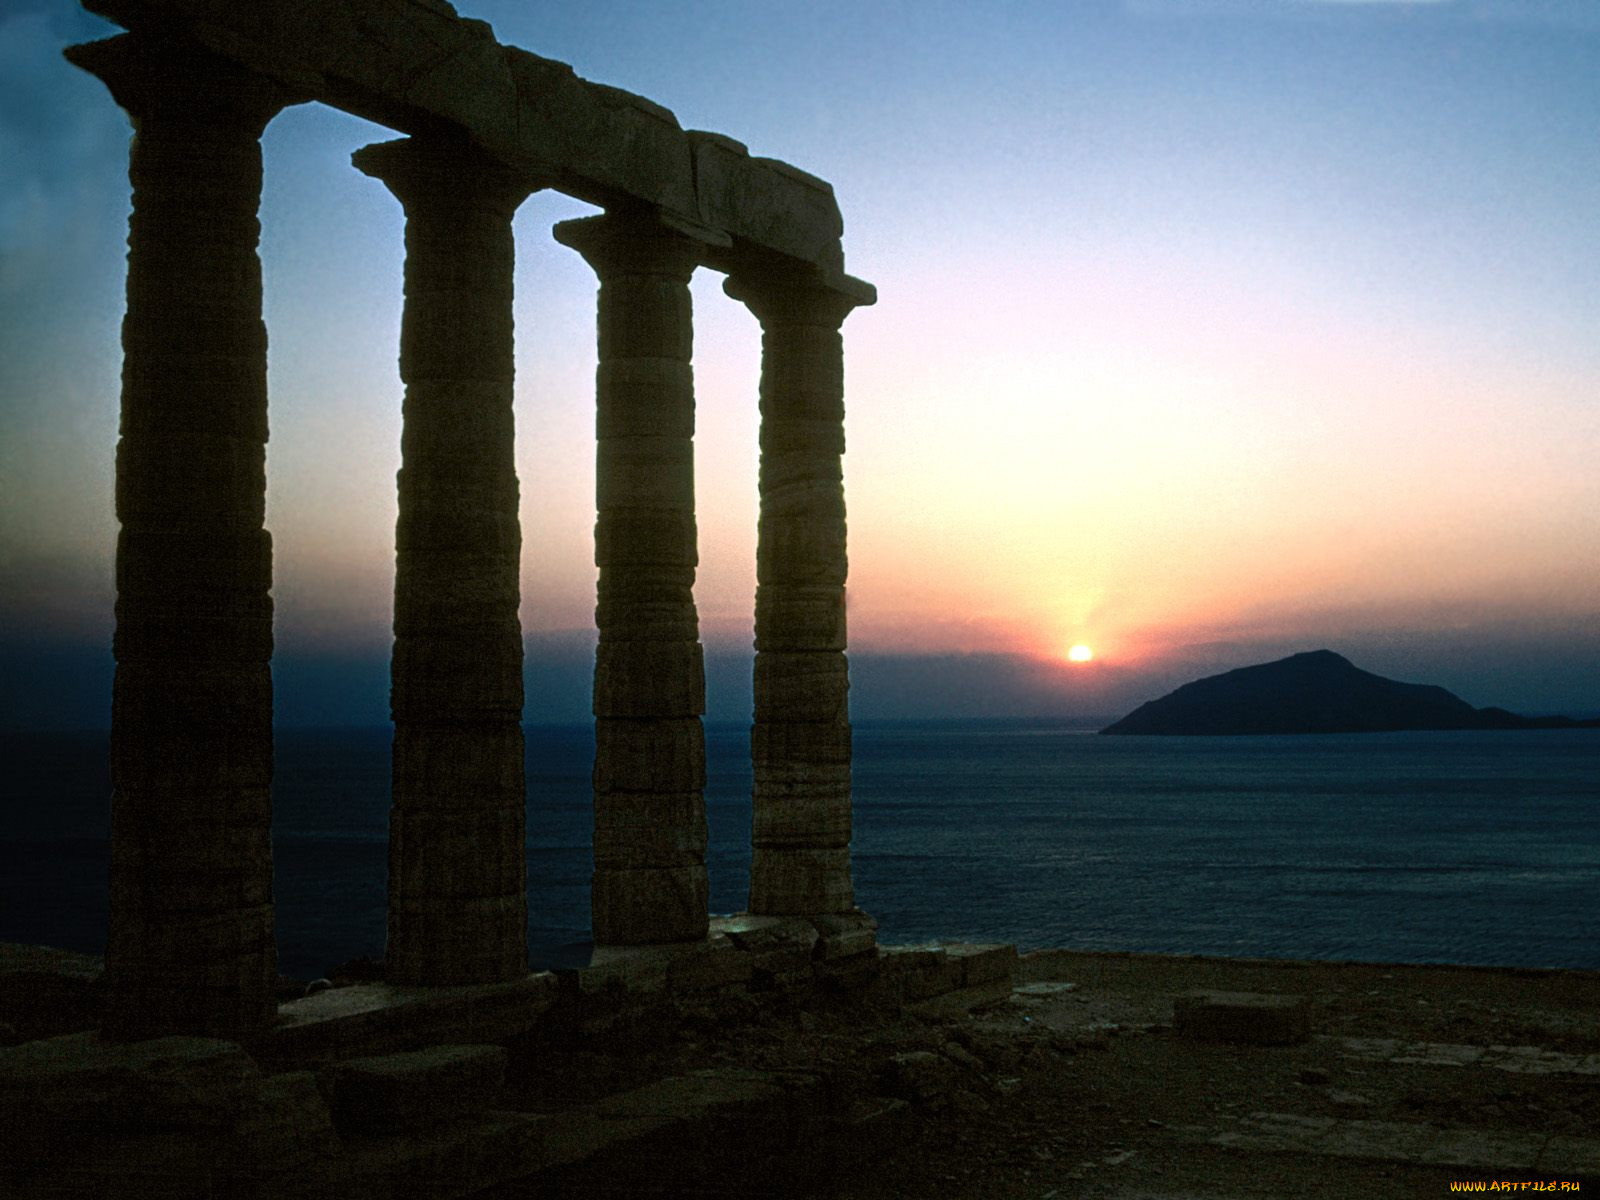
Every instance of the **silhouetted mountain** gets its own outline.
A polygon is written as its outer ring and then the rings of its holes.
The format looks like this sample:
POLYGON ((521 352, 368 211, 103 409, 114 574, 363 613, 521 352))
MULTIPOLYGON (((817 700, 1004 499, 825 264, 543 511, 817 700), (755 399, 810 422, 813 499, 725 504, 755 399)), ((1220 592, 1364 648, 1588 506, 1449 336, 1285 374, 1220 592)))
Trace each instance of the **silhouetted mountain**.
POLYGON ((1361 670, 1333 651, 1318 650, 1201 679, 1145 704, 1100 732, 1110 734, 1169 734, 1208 735, 1554 728, 1600 728, 1600 720, 1577 721, 1563 717, 1527 718, 1496 708, 1477 709, 1442 687, 1398 682, 1361 670))

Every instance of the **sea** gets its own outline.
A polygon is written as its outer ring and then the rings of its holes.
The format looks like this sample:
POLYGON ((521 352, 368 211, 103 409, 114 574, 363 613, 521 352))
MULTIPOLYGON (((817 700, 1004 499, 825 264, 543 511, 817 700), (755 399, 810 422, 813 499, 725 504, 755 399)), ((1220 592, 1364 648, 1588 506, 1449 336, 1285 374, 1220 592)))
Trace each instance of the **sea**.
MULTIPOLYGON (((1054 721, 864 722, 855 727, 853 872, 858 905, 878 918, 882 943, 961 939, 1046 947, 1416 963, 1430 962, 1600 969, 1600 731, 1574 730, 1235 737, 1104 737, 1054 721)), ((386 729, 279 729, 274 789, 275 894, 280 970, 312 979, 347 959, 383 954, 390 730, 386 729)), ((105 734, 0 734, 0 939, 102 952, 106 928, 109 790, 105 734)), ((527 729, 529 952, 534 967, 581 964, 588 954, 592 729, 584 726, 527 729)), ((710 901, 715 914, 742 910, 748 889, 750 818, 748 726, 707 725, 710 901)))

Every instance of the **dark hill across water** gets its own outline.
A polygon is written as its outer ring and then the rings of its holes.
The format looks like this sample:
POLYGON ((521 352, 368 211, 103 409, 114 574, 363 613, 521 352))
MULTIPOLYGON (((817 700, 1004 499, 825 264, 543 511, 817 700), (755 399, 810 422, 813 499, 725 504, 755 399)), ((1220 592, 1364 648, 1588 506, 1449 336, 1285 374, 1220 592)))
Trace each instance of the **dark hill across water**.
POLYGON ((1186 684, 1158 700, 1149 702, 1100 732, 1108 734, 1219 735, 1600 727, 1600 721, 1578 721, 1563 717, 1526 718, 1497 708, 1475 708, 1442 687, 1394 681, 1357 668, 1345 658, 1327 649, 1297 654, 1275 662, 1241 668, 1186 684))

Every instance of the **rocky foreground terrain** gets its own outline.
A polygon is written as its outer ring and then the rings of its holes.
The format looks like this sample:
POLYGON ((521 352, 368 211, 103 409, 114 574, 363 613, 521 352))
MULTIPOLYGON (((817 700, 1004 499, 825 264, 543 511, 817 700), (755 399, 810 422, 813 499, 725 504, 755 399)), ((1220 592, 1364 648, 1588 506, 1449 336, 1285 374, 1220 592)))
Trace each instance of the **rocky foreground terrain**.
MULTIPOLYGON (((1009 946, 875 947, 866 928, 797 935, 791 921, 733 919, 712 952, 627 954, 582 970, 443 997, 354 981, 284 1005, 276 1030, 245 1048, 198 1038, 111 1048, 82 1033, 0 1049, 0 1100, 12 1140, 0 1152, 0 1193, 23 1195, 426 1197, 813 1197, 840 1200, 1113 1197, 1129 1200, 1436 1197, 1470 1184, 1536 1194, 1600 1189, 1600 973, 1285 962, 1050 951, 1019 955, 1009 946)), ((49 998, 35 969, 33 990, 59 1021, 81 1024, 69 979, 49 998)), ((27 1019, 15 989, 0 998, 27 1019)))

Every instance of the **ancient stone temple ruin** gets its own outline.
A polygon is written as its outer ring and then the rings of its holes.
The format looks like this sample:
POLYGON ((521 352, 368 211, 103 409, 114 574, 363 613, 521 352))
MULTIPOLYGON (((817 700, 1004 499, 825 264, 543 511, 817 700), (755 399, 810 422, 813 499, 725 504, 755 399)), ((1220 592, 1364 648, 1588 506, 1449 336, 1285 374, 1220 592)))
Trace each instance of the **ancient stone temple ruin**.
POLYGON ((272 547, 264 523, 268 405, 257 222, 263 129, 283 107, 316 100, 407 135, 357 151, 354 165, 386 186, 405 210, 405 302, 399 360, 404 389, 391 701, 394 724, 387 971, 391 983, 435 985, 504 982, 527 973, 518 492, 513 456, 512 214, 530 192, 550 187, 604 208, 555 230, 598 274, 596 734, 593 927, 597 944, 685 943, 707 935, 702 657, 692 588, 696 565, 690 275, 716 269, 763 326, 755 674, 752 914, 850 914, 850 738, 845 660, 842 321, 875 290, 843 272, 840 217, 828 184, 716 134, 682 130, 669 111, 512 46, 439 0, 375 0, 307 6, 280 0, 85 0, 129 32, 68 50, 70 61, 101 78, 135 125, 119 451, 108 1030, 126 1038, 168 1031, 240 1035, 270 1023, 276 977, 269 826, 272 761, 272 547))

